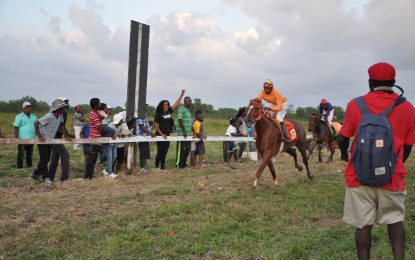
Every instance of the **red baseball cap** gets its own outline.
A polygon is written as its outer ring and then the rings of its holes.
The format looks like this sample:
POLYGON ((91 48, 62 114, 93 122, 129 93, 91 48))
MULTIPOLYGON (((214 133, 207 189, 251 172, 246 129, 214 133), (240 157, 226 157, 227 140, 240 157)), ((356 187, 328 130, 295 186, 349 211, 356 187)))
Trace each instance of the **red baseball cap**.
POLYGON ((390 64, 385 62, 381 62, 371 66, 368 70, 369 78, 373 80, 384 81, 394 80, 396 75, 396 73, 395 68, 390 64))
POLYGON ((320 103, 323 104, 327 104, 327 100, 323 98, 320 103))

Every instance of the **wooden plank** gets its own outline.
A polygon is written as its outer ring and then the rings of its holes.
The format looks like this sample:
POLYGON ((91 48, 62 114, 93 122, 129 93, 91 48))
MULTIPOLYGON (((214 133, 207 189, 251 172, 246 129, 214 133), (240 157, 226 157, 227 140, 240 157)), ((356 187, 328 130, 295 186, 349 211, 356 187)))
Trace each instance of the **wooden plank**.
MULTIPOLYGON (((149 137, 134 136, 132 137, 118 138, 114 140, 113 138, 103 137, 95 139, 74 139, 70 140, 60 139, 53 139, 47 140, 43 143, 39 142, 38 138, 34 139, 27 139, 5 138, 0 138, 0 144, 58 144, 94 144, 117 143, 132 143, 147 142, 182 141, 200 141, 200 139, 198 138, 189 137, 185 138, 181 136, 168 136, 165 140, 163 137, 159 136, 153 138, 149 137)), ((251 137, 237 137, 215 136, 209 136, 203 141, 208 142, 236 141, 244 142, 251 141, 255 142, 255 139, 251 137)))

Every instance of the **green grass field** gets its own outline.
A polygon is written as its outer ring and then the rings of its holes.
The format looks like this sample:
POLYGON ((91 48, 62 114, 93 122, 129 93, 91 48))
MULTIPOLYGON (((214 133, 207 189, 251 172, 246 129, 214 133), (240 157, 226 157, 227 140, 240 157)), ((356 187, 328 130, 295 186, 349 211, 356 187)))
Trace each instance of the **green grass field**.
MULTIPOLYGON (((16 146, 10 145, 0 147, 0 259, 44 259, 57 258, 80 259, 98 258, 111 259, 141 258, 146 259, 174 258, 267 259, 355 259, 354 228, 341 222, 344 190, 342 171, 345 165, 336 154, 334 164, 319 164, 316 157, 311 158, 310 166, 315 176, 315 180, 308 180, 305 173, 295 170, 292 160, 286 153, 274 159, 280 186, 272 187, 270 172, 265 170, 257 189, 253 191, 251 186, 257 164, 253 162, 221 164, 221 143, 206 143, 208 167, 202 170, 191 169, 179 170, 173 169, 175 148, 172 142, 168 159, 170 171, 162 172, 153 169, 146 175, 121 176, 113 181, 102 178, 100 173, 102 166, 96 166, 96 177, 91 181, 83 180, 83 156, 81 151, 67 147, 71 155, 71 179, 63 183, 56 182, 52 189, 33 182, 29 177, 33 169, 15 169, 16 146)), ((415 178, 413 174, 415 169, 415 156, 411 155, 406 165, 408 170, 407 187, 408 195, 406 203, 407 259, 415 259, 415 178)), ((392 259, 385 227, 374 227, 372 255, 374 259, 392 259)), ((205 129, 209 135, 223 135, 227 126, 227 121, 206 118, 205 129)), ((15 116, 2 114, 0 118, 0 126, 10 135, 12 128, 8 122, 15 116)), ((153 145, 152 152, 153 158, 156 150, 153 145)), ((37 151, 33 161, 37 162, 37 151)))

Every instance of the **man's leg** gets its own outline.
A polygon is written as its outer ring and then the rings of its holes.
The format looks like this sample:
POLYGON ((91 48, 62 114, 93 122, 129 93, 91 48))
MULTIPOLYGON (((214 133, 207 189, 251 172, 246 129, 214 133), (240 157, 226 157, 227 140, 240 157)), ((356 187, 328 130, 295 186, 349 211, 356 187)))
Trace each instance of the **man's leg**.
POLYGON ((370 258, 370 254, 372 238, 371 235, 372 225, 367 225, 360 229, 356 227, 355 236, 355 240, 358 258, 360 260, 369 260, 370 258))
POLYGON ((223 156, 224 162, 229 162, 229 157, 228 152, 229 146, 229 142, 225 141, 223 143, 223 156))
POLYGON ((63 145, 62 144, 59 148, 59 151, 61 159, 61 181, 67 180, 69 178, 70 160, 70 156, 65 146, 63 145))
POLYGON ((55 144, 53 145, 52 146, 52 150, 50 159, 49 170, 49 175, 51 180, 53 181, 55 176, 59 161, 60 157, 59 148, 60 144, 55 144))
POLYGON ((388 227, 388 234, 391 244, 393 252, 394 258, 396 260, 404 259, 405 253, 405 247, 404 249, 405 241, 405 228, 403 222, 397 222, 399 223, 389 224, 388 227))
POLYGON ((32 167, 32 162, 33 150, 33 146, 35 145, 25 145, 26 151, 26 166, 28 167, 32 167))
POLYGON ((90 150, 88 154, 87 155, 86 159, 85 174, 84 178, 87 179, 92 179, 94 172, 95 163, 96 163, 98 156, 98 154, 101 150, 101 145, 90 145, 90 150))
POLYGON ((23 155, 24 145, 19 144, 18 147, 17 159, 16 163, 16 167, 18 168, 22 168, 23 166, 23 155))
POLYGON ((188 167, 187 160, 191 151, 191 142, 185 142, 184 146, 185 150, 184 148, 183 159, 183 167, 188 167))
POLYGON ((239 145, 239 149, 238 158, 240 162, 242 160, 243 152, 245 151, 246 147, 246 143, 240 143, 239 145))

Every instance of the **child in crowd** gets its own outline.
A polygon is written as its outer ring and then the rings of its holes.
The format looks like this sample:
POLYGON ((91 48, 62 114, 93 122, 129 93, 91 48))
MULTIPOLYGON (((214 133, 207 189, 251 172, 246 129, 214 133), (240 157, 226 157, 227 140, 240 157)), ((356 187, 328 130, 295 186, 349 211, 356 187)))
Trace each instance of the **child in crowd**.
MULTIPOLYGON (((231 162, 230 161, 231 158, 234 157, 235 162, 239 161, 238 160, 237 148, 234 141, 228 141, 227 144, 227 161, 231 162)), ((229 120, 230 125, 229 126, 226 132, 225 136, 240 136, 236 128, 237 124, 236 120, 232 117, 230 117, 229 120)))
POLYGON ((202 123, 203 121, 203 115, 201 111, 198 109, 195 113, 195 119, 193 122, 192 127, 193 137, 196 137, 201 139, 201 141, 198 141, 192 142, 191 155, 191 164, 193 163, 192 167, 196 166, 195 165, 196 160, 196 156, 199 156, 199 167, 201 168, 205 168, 205 150, 204 143, 203 139, 206 139, 206 136, 204 132, 202 123))

